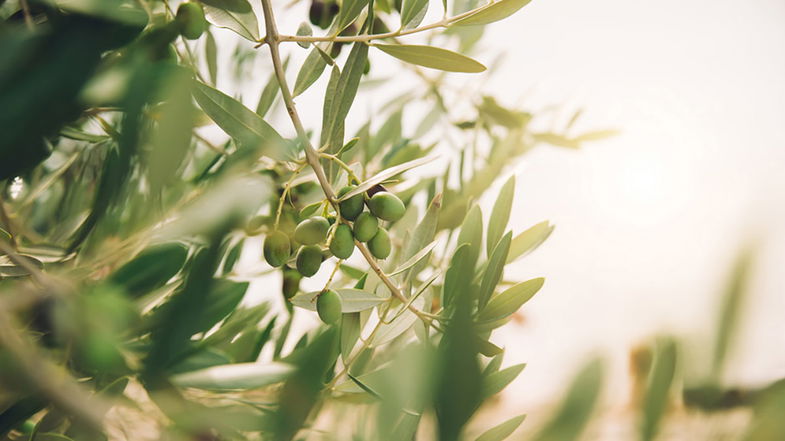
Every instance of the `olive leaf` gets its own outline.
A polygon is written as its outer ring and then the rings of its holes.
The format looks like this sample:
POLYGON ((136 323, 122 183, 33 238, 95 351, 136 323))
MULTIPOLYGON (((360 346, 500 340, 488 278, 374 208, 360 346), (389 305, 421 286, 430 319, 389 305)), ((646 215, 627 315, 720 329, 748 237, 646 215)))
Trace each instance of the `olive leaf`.
POLYGON ((463 26, 470 25, 486 25, 506 18, 513 14, 528 4, 532 0, 501 0, 487 4, 488 6, 476 13, 453 23, 453 25, 463 26))
MULTIPOLYGON (((372 308, 388 299, 360 289, 345 288, 335 290, 341 298, 343 313, 350 313, 357 312, 372 308)), ((316 292, 302 293, 295 296, 290 300, 293 305, 312 311, 316 311, 316 299, 321 292, 317 291, 316 292)))
POLYGON ((432 46, 412 45, 373 44, 374 47, 394 57, 406 62, 430 68, 451 72, 474 73, 482 72, 486 70, 485 66, 469 57, 444 49, 432 46))
POLYGON ((544 283, 544 278, 537 278, 519 283, 511 287, 499 294, 491 298, 486 307, 480 313, 478 319, 482 322, 488 322, 502 319, 514 313, 525 303, 537 293, 544 283))
POLYGON ((290 364, 280 363, 242 363, 214 366, 199 370, 192 371, 176 375, 171 378, 173 383, 181 387, 187 387, 210 390, 246 390, 255 389, 284 381, 294 369, 290 364))
POLYGON ((207 20, 219 27, 229 29, 246 39, 254 42, 260 40, 259 28, 259 24, 253 9, 247 0, 201 0, 207 20))
POLYGON ((436 159, 436 157, 427 157, 414 160, 386 169, 371 177, 365 180, 351 191, 342 196, 339 200, 345 200, 354 196, 365 192, 376 185, 381 183, 395 176, 413 168, 423 165, 436 159))

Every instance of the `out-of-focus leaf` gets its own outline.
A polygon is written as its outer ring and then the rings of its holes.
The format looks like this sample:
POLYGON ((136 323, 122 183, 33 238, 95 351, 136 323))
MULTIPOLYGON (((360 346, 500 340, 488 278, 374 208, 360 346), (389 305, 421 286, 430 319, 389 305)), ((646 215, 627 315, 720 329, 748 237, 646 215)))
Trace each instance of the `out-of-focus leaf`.
POLYGON ((403 0, 401 14, 401 29, 415 28, 421 23, 427 11, 429 0, 403 0))
POLYGON ((506 229, 509 220, 515 189, 515 177, 513 174, 500 190, 493 208, 489 221, 486 242, 486 250, 489 257, 506 229))
POLYGON ((485 71, 486 67, 472 58, 444 49, 431 46, 413 45, 374 44, 374 47, 394 57, 406 62, 426 67, 450 72, 477 73, 485 71))
POLYGON ((414 229, 408 239, 403 251, 402 258, 408 260, 401 267, 405 266, 410 263, 413 268, 405 277, 415 277, 424 268, 424 263, 418 263, 430 253, 422 251, 430 247, 435 247, 434 238, 438 221, 439 214, 441 207, 441 196, 438 195, 434 197, 422 219, 414 229))
POLYGON ((572 382, 566 395, 556 412, 533 439, 537 441, 573 441, 579 438, 590 418, 593 410, 597 402, 602 389, 604 372, 604 366, 601 359, 593 359, 582 368, 572 382))
POLYGON ((299 350, 290 357, 297 368, 285 383, 279 395, 279 405, 274 420, 274 435, 273 439, 288 440, 292 439, 305 422, 313 407, 317 402, 320 393, 324 385, 323 380, 330 372, 338 356, 338 337, 337 332, 333 327, 314 338, 311 344, 299 350))
POLYGON ((143 251, 133 259, 118 269, 109 277, 109 281, 123 287, 128 295, 132 297, 138 297, 162 286, 179 272, 183 266, 189 251, 180 243, 171 242, 152 246, 143 251))
POLYGON ((587 132, 577 136, 575 140, 579 142, 586 142, 603 140, 609 138, 619 135, 619 132, 616 130, 599 130, 597 131, 587 132))
MULTIPOLYGON (((299 26, 296 33, 297 36, 304 36, 309 37, 313 35, 312 30, 310 24, 306 22, 302 22, 299 26)), ((302 48, 306 49, 310 46, 310 42, 302 42, 298 41, 297 44, 302 48)))
POLYGON ((134 25, 143 25, 147 23, 147 15, 144 10, 135 2, 128 0, 44 0, 59 8, 68 11, 103 18, 122 23, 134 25))
POLYGON ((533 251, 543 243, 550 235, 554 229, 554 226, 550 225, 548 221, 544 221, 531 227, 513 238, 511 243, 510 252, 506 260, 508 264, 524 256, 533 251))
POLYGON ((260 152, 274 159, 283 160, 291 159, 292 152, 285 150, 286 143, 276 131, 258 115, 233 98, 201 82, 196 82, 193 92, 194 98, 207 115, 221 127, 224 131, 243 145, 250 147, 263 147, 260 152))
POLYGON ((470 244, 462 244, 457 248, 452 257, 444 278, 444 283, 442 289, 442 305, 446 309, 452 306, 455 299, 460 293, 469 291, 471 282, 474 276, 473 265, 471 258, 472 253, 470 244))
POLYGON ((359 312, 353 313, 345 313, 342 317, 340 342, 342 358, 346 363, 352 351, 360 335, 361 329, 361 321, 359 312))
MULTIPOLYGON (((271 108, 280 89, 276 74, 271 74, 269 79, 262 91, 255 111, 260 117, 264 117, 271 108)), ((289 60, 288 57, 285 61, 283 66, 285 71, 288 65, 289 60)))
POLYGON ((433 161, 436 157, 427 157, 415 160, 386 169, 367 179, 351 191, 342 196, 339 200, 345 200, 355 195, 363 193, 380 183, 397 175, 411 169, 427 163, 433 161))
POLYGON ((544 278, 537 278, 519 283, 511 287, 499 294, 491 298, 486 307, 480 313, 478 319, 481 322, 488 322, 502 319, 514 313, 525 303, 537 293, 544 283, 544 278))
POLYGON ((490 4, 479 12, 471 15, 452 24, 454 25, 486 25, 506 18, 513 14, 526 5, 532 0, 500 0, 490 4))
POLYGON ((478 437, 475 441, 502 441, 508 437, 518 428, 527 415, 519 415, 508 420, 488 430, 478 437))
POLYGON ((514 111, 501 106, 496 101, 493 97, 484 96, 481 104, 478 109, 482 115, 484 119, 496 124, 509 128, 515 128, 520 127, 527 123, 531 118, 530 114, 523 112, 514 111))
POLYGON ((474 205, 467 214, 463 222, 457 241, 457 246, 468 243, 470 252, 470 260, 472 263, 472 270, 480 255, 483 233, 482 214, 479 206, 474 205))
POLYGON ((483 397, 486 398, 490 397, 500 392, 516 379, 526 366, 526 364, 517 364, 490 374, 483 379, 483 397))
POLYGON ((339 32, 346 28, 346 27, 358 17, 361 12, 368 4, 368 0, 345 0, 341 6, 336 23, 337 23, 335 29, 339 32))
MULTIPOLYGON (((387 300, 387 298, 380 297, 370 292, 357 289, 346 288, 348 289, 339 289, 335 290, 341 298, 342 304, 342 313, 348 313, 357 312, 369 309, 387 300)), ((315 292, 301 293, 294 296, 290 301, 296 306, 313 311, 316 311, 316 299, 320 292, 315 290, 315 292)))
POLYGON ((746 288, 752 263, 752 250, 744 250, 737 259, 730 279, 727 284, 718 321, 713 351, 712 378, 716 380, 720 378, 734 334, 737 329, 746 293, 746 288))
POLYGON ((232 30, 242 37, 254 42, 260 39, 258 20, 251 6, 247 0, 201 0, 207 20, 216 26, 232 30))
POLYGON ((657 434, 659 425, 666 408, 671 390, 676 368, 677 358, 677 348, 675 342, 671 339, 664 339, 656 344, 653 365, 650 372, 642 409, 642 422, 640 430, 642 441, 653 441, 657 434))
POLYGON ((478 307, 481 311, 487 304, 490 299, 493 292, 501 279, 507 257, 509 253, 512 234, 509 231, 498 243, 491 254, 482 279, 480 289, 478 293, 478 307))
POLYGON ((204 369, 189 372, 176 375, 171 378, 173 383, 181 387, 187 387, 211 390, 246 390, 259 388, 284 381, 293 371, 293 367, 287 363, 273 362, 271 363, 241 363, 215 366, 204 369))
POLYGON ((217 45, 212 32, 209 29, 206 33, 205 48, 205 61, 206 61, 211 82, 214 87, 217 83, 218 68, 217 57, 217 45))

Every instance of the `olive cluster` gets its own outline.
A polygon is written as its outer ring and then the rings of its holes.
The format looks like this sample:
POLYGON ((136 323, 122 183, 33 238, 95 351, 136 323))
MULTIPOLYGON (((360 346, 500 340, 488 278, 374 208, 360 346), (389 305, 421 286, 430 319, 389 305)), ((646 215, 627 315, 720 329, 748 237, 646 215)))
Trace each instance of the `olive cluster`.
MULTIPOLYGON (((339 207, 342 220, 316 215, 303 220, 295 227, 293 236, 294 244, 289 236, 280 230, 272 232, 266 236, 263 248, 264 258, 271 266, 278 267, 285 265, 291 257, 293 249, 297 246, 295 266, 300 276, 310 277, 317 273, 325 256, 321 246, 332 233, 332 237, 327 248, 332 255, 340 259, 347 259, 352 255, 355 247, 355 240, 366 243, 371 254, 378 259, 385 259, 391 254, 391 243, 389 233, 380 224, 379 220, 394 222, 398 220, 404 215, 405 207, 402 201, 392 193, 384 191, 376 193, 366 201, 364 194, 357 194, 340 202, 339 207), (364 211, 366 205, 370 211, 364 211)), ((350 184, 339 191, 338 196, 344 196, 357 187, 350 184)))

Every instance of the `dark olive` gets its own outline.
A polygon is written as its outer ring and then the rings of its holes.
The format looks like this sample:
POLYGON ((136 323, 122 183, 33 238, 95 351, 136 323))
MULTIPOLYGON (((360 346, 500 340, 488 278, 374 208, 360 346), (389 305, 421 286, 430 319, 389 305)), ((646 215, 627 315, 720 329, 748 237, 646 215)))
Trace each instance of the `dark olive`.
MULTIPOLYGON (((341 214, 342 217, 349 220, 355 220, 359 214, 363 211, 364 205, 364 198, 362 192, 345 200, 341 201, 339 205, 341 214)), ((340 189, 338 193, 339 198, 356 188, 354 185, 349 185, 340 189)))

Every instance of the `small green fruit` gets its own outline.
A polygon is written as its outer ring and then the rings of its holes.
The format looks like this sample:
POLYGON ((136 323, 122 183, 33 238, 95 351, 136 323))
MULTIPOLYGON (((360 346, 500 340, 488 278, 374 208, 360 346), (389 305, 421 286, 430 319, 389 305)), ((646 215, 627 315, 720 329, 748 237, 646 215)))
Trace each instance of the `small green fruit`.
MULTIPOLYGON (((340 202, 340 211, 343 218, 350 220, 355 220, 359 214, 363 211, 364 203, 364 199, 363 194, 358 194, 346 200, 340 202)), ((338 197, 340 197, 357 187, 353 185, 342 187, 342 189, 338 192, 338 197)))
POLYGON ((306 245, 314 245, 323 241, 326 237, 330 225, 327 219, 321 216, 314 216, 299 223, 295 229, 294 236, 295 240, 300 243, 306 245))
POLYGON ((351 228, 345 224, 339 224, 337 227, 329 248, 333 255, 341 259, 346 259, 350 257, 354 250, 354 239, 351 228))
POLYGON ((377 192, 367 203, 372 214, 379 218, 387 221, 394 222, 402 218, 405 212, 405 207, 403 203, 398 197, 391 193, 387 192, 377 192))
POLYGON ((342 305, 340 296, 334 290, 327 290, 319 295, 317 299, 317 312, 321 320, 325 323, 329 325, 335 324, 339 322, 341 318, 342 305))
POLYGON ((366 242, 373 238, 379 228, 378 219, 368 212, 362 212, 354 222, 354 237, 361 242, 366 242))
POLYGON ((280 231, 274 231, 265 237, 263 248, 263 252, 265 259, 271 266, 276 267, 284 265, 288 260, 291 255, 290 240, 286 234, 280 231))
POLYGON ((299 286, 302 276, 298 271, 290 268, 285 267, 283 270, 282 292, 285 298, 288 299, 292 298, 299 290, 299 286))
POLYGON ((208 25, 201 5, 194 2, 183 2, 178 8, 175 20, 179 25, 181 35, 187 39, 192 40, 198 39, 203 33, 207 29, 208 25))
POLYGON ((320 247, 313 245, 308 245, 300 248, 296 261, 296 266, 301 275, 308 277, 315 275, 318 271, 322 262, 323 258, 320 247))
POLYGON ((379 228, 378 232, 374 236, 368 243, 368 248, 372 255, 378 259, 386 259, 390 255, 391 249, 391 243, 389 235, 385 229, 379 228))

